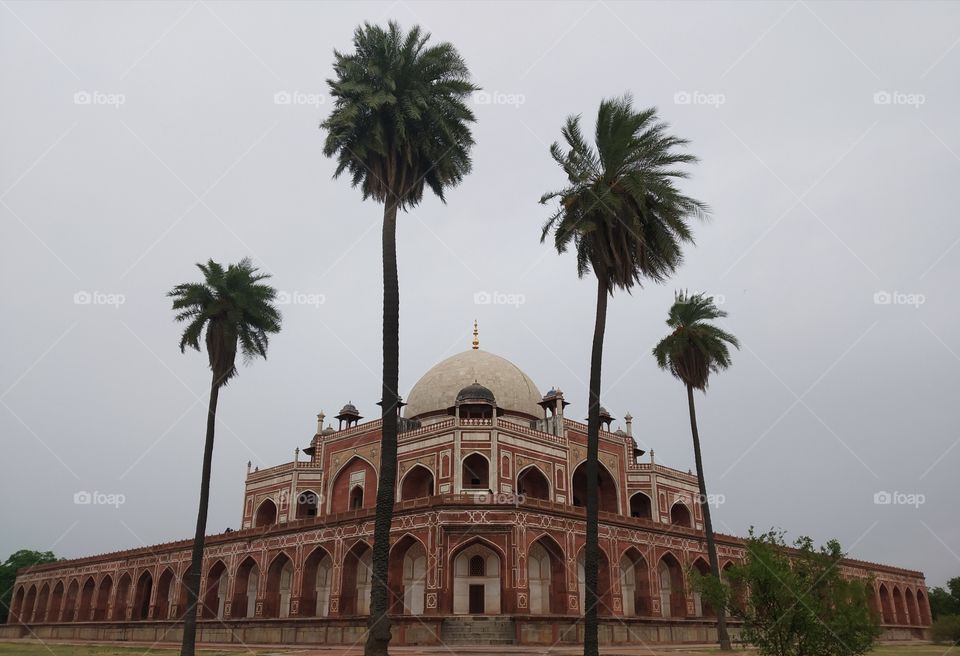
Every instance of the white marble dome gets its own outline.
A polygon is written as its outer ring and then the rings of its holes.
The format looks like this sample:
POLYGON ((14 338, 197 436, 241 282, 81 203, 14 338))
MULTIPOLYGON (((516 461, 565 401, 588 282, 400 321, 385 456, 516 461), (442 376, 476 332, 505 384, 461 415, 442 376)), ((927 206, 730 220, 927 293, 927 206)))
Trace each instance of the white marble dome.
POLYGON ((458 392, 476 381, 493 392, 497 406, 507 412, 518 412, 536 418, 542 417, 542 410, 538 404, 542 396, 534 383, 524 372, 511 362, 497 355, 479 349, 466 351, 447 358, 428 370, 414 386, 407 397, 404 416, 408 418, 415 418, 447 409, 455 405, 458 392))

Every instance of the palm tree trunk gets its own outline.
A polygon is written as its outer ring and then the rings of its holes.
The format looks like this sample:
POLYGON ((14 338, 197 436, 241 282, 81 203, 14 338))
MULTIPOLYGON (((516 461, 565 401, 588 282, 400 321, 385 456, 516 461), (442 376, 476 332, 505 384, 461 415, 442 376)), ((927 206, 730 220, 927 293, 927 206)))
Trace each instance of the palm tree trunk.
POLYGON ((206 433, 202 467, 200 497, 195 536, 192 551, 191 564, 187 576, 187 585, 188 601, 184 616, 184 623, 181 656, 194 656, 196 637, 197 612, 208 509, 213 449, 214 445, 215 423, 220 383, 214 373, 209 400, 206 433))
MULTIPOLYGON (((699 490, 699 500, 704 520, 704 526, 708 550, 709 563, 712 575, 719 580, 720 576, 720 571, 709 506, 707 499, 706 488, 696 416, 693 387, 687 384, 687 394, 699 490)), ((719 643, 722 650, 731 650, 731 644, 726 625, 725 609, 721 606, 716 609, 717 617, 717 626, 719 643)))
POLYGON ((587 484, 586 523, 586 540, 584 560, 585 593, 584 598, 584 656, 599 656, 598 629, 598 562, 599 558, 598 519, 599 504, 598 491, 599 456, 600 402, 602 359, 608 292, 608 283, 605 275, 597 273, 598 284, 595 326, 592 346, 589 391, 586 473, 587 484))
POLYGON ((389 557, 389 543, 394 503, 397 460, 399 351, 399 290, 396 247, 397 203, 389 199, 385 205, 382 235, 383 281, 383 364, 382 387, 382 436, 379 478, 377 489, 372 566, 370 610, 365 656, 386 656, 391 636, 391 624, 388 614, 389 591, 387 585, 389 557))

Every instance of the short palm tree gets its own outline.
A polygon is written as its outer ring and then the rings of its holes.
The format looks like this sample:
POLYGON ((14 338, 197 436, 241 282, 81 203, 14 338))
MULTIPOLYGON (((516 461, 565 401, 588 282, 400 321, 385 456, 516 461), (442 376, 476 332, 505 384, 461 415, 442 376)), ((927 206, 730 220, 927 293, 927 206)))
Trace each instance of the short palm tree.
POLYGON ((386 654, 391 634, 388 607, 387 572, 397 464, 399 337, 399 290, 396 248, 397 211, 418 205, 427 186, 443 201, 445 190, 458 184, 471 169, 469 152, 474 142, 468 125, 476 119, 465 101, 475 90, 466 64, 451 43, 427 44, 431 36, 415 27, 406 33, 393 21, 386 29, 366 23, 354 32, 352 53, 335 52, 335 79, 327 80, 335 106, 321 127, 327 130, 323 153, 338 160, 334 178, 348 172, 352 185, 360 187, 363 197, 383 204, 382 252, 383 264, 383 316, 382 437, 373 547, 370 619, 365 654, 386 654))
POLYGON ((274 288, 261 282, 271 276, 259 272, 248 259, 244 259, 225 268, 213 260, 197 265, 204 277, 203 282, 183 283, 174 287, 167 295, 173 298, 176 321, 187 323, 180 340, 181 353, 190 347, 199 351, 204 340, 209 363, 212 374, 202 467, 199 508, 190 569, 187 578, 188 604, 185 612, 181 656, 194 656, 195 647, 197 611, 208 508, 211 470, 217 405, 220 388, 237 374, 236 361, 238 349, 246 360, 267 356, 268 335, 280 331, 281 315, 272 303, 277 293, 274 288))
MULTIPOLYGON (((703 294, 689 294, 682 292, 676 294, 666 323, 673 331, 661 340, 652 351, 659 367, 669 372, 686 385, 688 404, 699 490, 699 503, 703 514, 709 561, 712 576, 719 579, 720 572, 706 488, 694 400, 694 390, 706 391, 710 374, 729 368, 731 362, 729 345, 739 349, 738 338, 708 322, 727 316, 726 312, 717 308, 712 298, 703 294)), ((717 608, 718 632, 722 649, 730 649, 730 642, 726 630, 724 608, 717 608)))
POLYGON ((695 156, 677 151, 688 142, 667 134, 668 125, 659 121, 654 108, 635 112, 630 95, 619 98, 602 100, 598 111, 594 146, 588 143, 581 129, 579 116, 569 117, 561 131, 567 147, 554 143, 549 152, 567 176, 568 185, 561 190, 543 195, 541 204, 557 198, 559 207, 543 226, 542 242, 552 230, 556 249, 562 253, 572 246, 576 253, 579 277, 593 271, 597 281, 596 317, 590 369, 586 474, 587 482, 585 572, 585 656, 598 656, 598 464, 602 354, 608 297, 617 289, 629 290, 647 280, 662 282, 670 276, 682 260, 682 244, 693 241, 689 220, 707 217, 706 205, 679 192, 675 181, 687 176, 679 166, 696 162, 695 156))

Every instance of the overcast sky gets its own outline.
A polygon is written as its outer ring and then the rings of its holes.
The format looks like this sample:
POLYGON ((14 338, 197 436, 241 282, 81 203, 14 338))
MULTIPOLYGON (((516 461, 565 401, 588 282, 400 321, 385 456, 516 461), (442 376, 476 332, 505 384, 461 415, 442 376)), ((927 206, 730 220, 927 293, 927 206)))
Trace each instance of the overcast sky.
POLYGON ((651 355, 676 288, 715 293, 744 347, 698 402, 708 486, 725 501, 714 513, 718 531, 737 534, 775 526, 822 541, 836 536, 855 557, 923 570, 932 586, 960 573, 957 400, 960 386, 958 175, 960 171, 960 3, 623 4, 592 3, 4 3, 0 10, 0 207, 3 322, 0 326, 0 429, 4 452, 0 489, 0 557, 25 547, 72 557, 190 537, 195 518, 209 374, 202 353, 180 354, 166 290, 199 277, 194 262, 252 257, 290 301, 267 360, 245 367, 220 397, 209 532, 239 527, 246 461, 262 467, 286 462, 312 438, 320 409, 331 415, 350 400, 370 419, 378 410, 381 335, 380 206, 362 200, 321 153, 333 48, 350 49, 353 28, 364 20, 418 25, 457 46, 484 92, 475 97, 474 172, 441 203, 433 198, 400 219, 401 391, 404 396, 430 365, 469 346, 472 321, 479 319, 481 347, 514 361, 544 390, 563 387, 574 419, 585 417, 595 283, 577 279, 574 260, 538 242, 548 210, 537 199, 565 182, 547 151, 567 114, 582 113, 590 130, 599 100, 630 91, 638 106, 653 106, 701 159, 683 189, 712 206, 713 220, 695 228, 697 243, 672 281, 611 299, 606 337, 603 402, 618 419, 630 410, 639 442, 663 464, 686 470, 693 462, 684 388, 656 367, 651 355), (120 508, 74 504, 72 495, 82 490, 124 495, 120 508), (878 492, 898 493, 889 504, 874 503, 878 492))

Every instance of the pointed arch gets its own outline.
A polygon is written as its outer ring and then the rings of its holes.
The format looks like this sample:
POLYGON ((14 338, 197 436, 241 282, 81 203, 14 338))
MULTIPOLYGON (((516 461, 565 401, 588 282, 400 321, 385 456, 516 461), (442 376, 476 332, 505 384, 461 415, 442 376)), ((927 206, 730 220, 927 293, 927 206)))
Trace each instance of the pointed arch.
POLYGON ((490 473, 491 469, 490 460, 488 455, 479 451, 473 451, 462 458, 461 463, 461 485, 463 490, 487 490, 491 489, 490 480, 490 473))
MULTIPOLYGON (((610 561, 604 548, 600 546, 598 553, 597 602, 597 614, 601 616, 608 616, 613 614, 613 603, 610 566, 610 561)), ((580 549, 577 559, 579 606, 581 614, 586 613, 585 598, 586 587, 585 578, 585 546, 580 549)))
POLYGON ((622 602, 623 614, 627 616, 648 616, 652 615, 650 593, 649 566, 643 554, 635 547, 630 547, 625 550, 620 559, 619 568, 621 591, 623 598, 622 602))
POLYGON ((674 525, 683 526, 691 528, 693 527, 693 516, 690 510, 687 506, 685 502, 677 499, 671 507, 670 512, 670 523, 674 525))
POLYGON ((906 609, 907 623, 911 625, 919 625, 919 619, 917 609, 916 598, 911 588, 907 587, 905 590, 905 605, 906 609))
POLYGON ((660 597, 661 616, 666 617, 673 617, 682 618, 687 616, 684 579, 683 572, 679 559, 671 552, 667 551, 659 559, 657 567, 657 580, 660 597))
POLYGON ((97 591, 94 606, 92 613, 92 619, 95 621, 106 621, 108 618, 110 601, 113 590, 113 578, 108 574, 101 578, 97 591))
POLYGON ((529 593, 529 611, 533 614, 562 614, 566 612, 566 561, 562 547, 552 536, 544 533, 531 543, 527 555, 527 574, 529 593))
POLYGON ((341 580, 341 615, 365 615, 369 613, 371 574, 371 564, 372 548, 368 543, 359 539, 347 552, 343 561, 341 580))
POLYGON ((40 623, 45 621, 47 616, 50 591, 50 582, 43 582, 39 590, 35 608, 31 622, 40 623))
POLYGON ((172 619, 171 613, 176 603, 176 581, 174 572, 170 567, 166 567, 158 577, 156 601, 154 615, 155 619, 172 619))
POLYGON ((267 617, 277 617, 284 618, 289 617, 292 595, 294 567, 292 558, 285 551, 280 551, 269 564, 267 569, 266 588, 264 599, 262 616, 267 617))
MULTIPOLYGON (((716 613, 712 606, 702 595, 698 590, 693 590, 694 610, 693 617, 715 617, 716 613)), ((692 564, 692 569, 700 576, 708 576, 711 572, 710 566, 702 556, 698 556, 692 564)))
POLYGON ((418 463, 414 465, 404 474, 398 487, 400 496, 399 500, 406 500, 427 497, 434 495, 435 479, 433 471, 425 465, 418 463))
POLYGON ((931 616, 929 604, 924 590, 918 589, 916 593, 918 609, 920 624, 923 626, 929 626, 931 623, 931 616))
POLYGON ((132 583, 132 578, 130 574, 125 572, 119 577, 115 593, 113 610, 111 619, 115 621, 123 621, 127 620, 128 611, 130 600, 130 591, 132 583))
POLYGON ((339 513, 362 508, 372 508, 375 504, 377 481, 376 468, 364 457, 354 453, 338 470, 336 474, 330 479, 327 503, 328 512, 339 513))
POLYGON ((92 576, 88 576, 80 590, 80 599, 77 614, 77 621, 81 621, 85 622, 92 620, 92 614, 96 584, 95 580, 92 576))
POLYGON ((66 622, 72 622, 77 620, 77 603, 79 595, 79 581, 75 577, 70 583, 67 588, 63 611, 63 616, 61 621, 66 622))
POLYGON ((256 613, 256 607, 260 578, 260 569, 255 559, 248 555, 237 568, 234 584, 234 597, 231 612, 231 618, 253 618, 256 613))
POLYGON ((528 498, 535 498, 549 501, 553 499, 552 488, 550 483, 550 479, 537 464, 532 463, 520 469, 517 475, 515 488, 518 494, 528 498))
POLYGON ((276 503, 270 498, 266 498, 258 506, 254 516, 253 527, 260 527, 273 525, 277 523, 278 511, 276 503))
POLYGON ((631 495, 629 503, 630 507, 630 513, 631 517, 647 519, 652 520, 653 516, 652 510, 653 506, 651 497, 642 491, 638 491, 631 495))
POLYGON ((149 570, 144 570, 137 580, 134 593, 134 599, 132 607, 132 621, 149 619, 150 613, 150 604, 153 588, 153 576, 149 570))
MULTIPOLYGON (((619 490, 616 480, 606 466, 601 461, 598 465, 598 482, 599 508, 600 512, 620 513, 619 490)), ((586 503, 586 461, 584 460, 574 469, 572 477, 572 502, 574 506, 585 507, 586 503)))
POLYGON ((895 618, 892 599, 890 592, 885 583, 881 583, 878 589, 881 605, 881 610, 882 622, 886 624, 891 624, 895 623, 895 618))
POLYGON ((47 608, 47 612, 46 616, 49 623, 64 621, 61 618, 65 588, 64 580, 58 580, 54 586, 50 598, 47 608))
POLYGON ((23 602, 23 606, 20 614, 23 623, 31 623, 33 619, 38 591, 36 585, 34 584, 29 587, 23 602))
POLYGON ((903 594, 898 586, 893 586, 893 602, 895 614, 895 623, 903 625, 907 623, 906 611, 905 610, 903 594))
POLYGON ((23 585, 21 585, 14 594, 10 608, 10 615, 15 623, 24 623, 23 612, 23 606, 26 593, 23 585))
MULTIPOLYGON (((229 598, 229 576, 227 567, 223 559, 218 559, 208 567, 205 579, 205 587, 199 591, 198 598, 200 606, 200 618, 205 619, 224 619, 226 602, 229 598)), ((177 611, 180 616, 184 615, 189 605, 189 594, 187 588, 190 564, 187 564, 186 570, 181 578, 181 608, 177 611)))
POLYGON ((333 581, 333 562, 329 551, 322 546, 317 546, 304 561, 301 587, 300 616, 308 616, 323 617, 329 615, 329 602, 333 581))
POLYGON ((391 598, 389 604, 390 612, 409 615, 423 615, 425 606, 427 550, 421 540, 407 532, 391 548, 388 570, 388 586, 391 598))
POLYGON ((316 518, 319 514, 320 500, 320 495, 315 491, 311 489, 307 489, 298 491, 296 502, 295 518, 298 520, 316 518))
POLYGON ((484 538, 477 536, 453 550, 450 556, 450 568, 451 586, 453 590, 453 614, 499 614, 501 610, 501 587, 505 577, 504 568, 507 561, 499 547, 484 538))

